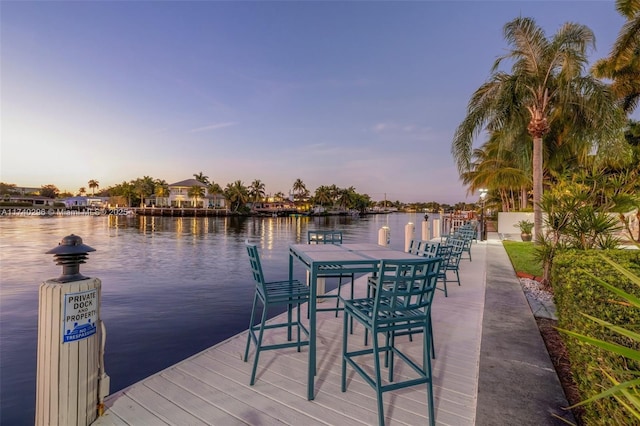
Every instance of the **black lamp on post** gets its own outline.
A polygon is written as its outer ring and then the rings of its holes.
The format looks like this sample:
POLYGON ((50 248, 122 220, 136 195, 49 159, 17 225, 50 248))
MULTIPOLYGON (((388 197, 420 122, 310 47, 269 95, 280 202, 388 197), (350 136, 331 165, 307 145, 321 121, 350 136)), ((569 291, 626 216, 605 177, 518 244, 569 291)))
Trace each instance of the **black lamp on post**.
POLYGON ((488 190, 484 188, 480 188, 482 189, 479 189, 480 194, 481 212, 481 216, 480 220, 481 230, 480 240, 485 242, 486 238, 486 233, 485 212, 484 213, 486 197, 487 196, 488 190))

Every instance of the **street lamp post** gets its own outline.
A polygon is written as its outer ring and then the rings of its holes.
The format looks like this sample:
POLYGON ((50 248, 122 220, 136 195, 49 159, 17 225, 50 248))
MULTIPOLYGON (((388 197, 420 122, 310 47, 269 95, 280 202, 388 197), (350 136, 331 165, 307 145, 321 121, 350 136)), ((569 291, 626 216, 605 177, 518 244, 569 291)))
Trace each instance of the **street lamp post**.
POLYGON ((488 191, 487 189, 483 188, 482 188, 478 191, 480 192, 481 212, 481 216, 480 220, 481 230, 480 240, 485 242, 486 238, 486 234, 485 211, 485 201, 488 191))

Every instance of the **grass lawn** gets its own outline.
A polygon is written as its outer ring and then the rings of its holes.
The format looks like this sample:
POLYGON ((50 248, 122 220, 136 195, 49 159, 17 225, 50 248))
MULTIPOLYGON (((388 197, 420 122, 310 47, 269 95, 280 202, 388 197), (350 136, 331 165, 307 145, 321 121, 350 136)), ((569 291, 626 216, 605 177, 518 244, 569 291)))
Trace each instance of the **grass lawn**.
POLYGON ((542 276, 543 272, 541 264, 534 259, 534 244, 531 242, 503 241, 503 245, 507 253, 516 272, 522 272, 537 276, 542 276))

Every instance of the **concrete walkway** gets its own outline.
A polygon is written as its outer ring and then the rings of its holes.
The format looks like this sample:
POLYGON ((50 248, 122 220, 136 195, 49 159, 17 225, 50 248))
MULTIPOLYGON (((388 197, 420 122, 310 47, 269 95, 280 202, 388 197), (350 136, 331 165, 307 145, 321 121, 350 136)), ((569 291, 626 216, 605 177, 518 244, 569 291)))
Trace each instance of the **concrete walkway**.
POLYGON ((567 425, 559 417, 576 424, 571 412, 563 409, 568 406, 564 393, 541 336, 532 312, 504 248, 497 236, 490 233, 486 248, 487 268, 485 302, 482 330, 476 417, 476 424, 481 426, 520 425, 567 425))

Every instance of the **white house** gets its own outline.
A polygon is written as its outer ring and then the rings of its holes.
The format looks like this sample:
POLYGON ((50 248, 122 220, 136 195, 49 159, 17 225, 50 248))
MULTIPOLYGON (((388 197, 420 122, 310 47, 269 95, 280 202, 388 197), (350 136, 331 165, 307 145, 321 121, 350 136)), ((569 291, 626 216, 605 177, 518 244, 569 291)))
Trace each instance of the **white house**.
POLYGON ((185 207, 196 207, 207 208, 226 209, 226 200, 222 194, 208 194, 206 185, 195 179, 188 179, 168 185, 169 191, 169 197, 156 197, 156 205, 161 207, 165 205, 178 208, 185 207), (204 197, 189 197, 189 190, 195 186, 203 188, 204 197))

